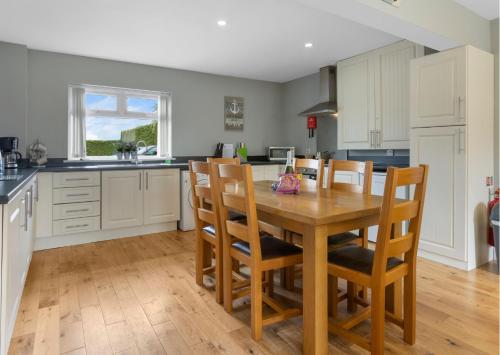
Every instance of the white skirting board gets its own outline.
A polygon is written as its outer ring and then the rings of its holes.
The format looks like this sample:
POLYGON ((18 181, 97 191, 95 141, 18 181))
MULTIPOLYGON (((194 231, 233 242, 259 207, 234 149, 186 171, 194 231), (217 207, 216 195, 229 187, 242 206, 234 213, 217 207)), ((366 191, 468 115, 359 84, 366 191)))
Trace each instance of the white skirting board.
POLYGON ((469 263, 468 262, 455 259, 440 255, 428 252, 420 249, 418 252, 418 256, 422 258, 426 259, 442 264, 463 270, 469 271, 474 269, 490 261, 494 260, 494 250, 491 246, 488 251, 488 260, 482 261, 481 264, 469 263))
POLYGON ((34 250, 42 250, 61 247, 88 243, 134 236, 171 231, 175 231, 177 228, 177 222, 162 223, 133 227, 130 227, 117 229, 96 231, 55 236, 40 238, 35 238, 34 245, 34 250))

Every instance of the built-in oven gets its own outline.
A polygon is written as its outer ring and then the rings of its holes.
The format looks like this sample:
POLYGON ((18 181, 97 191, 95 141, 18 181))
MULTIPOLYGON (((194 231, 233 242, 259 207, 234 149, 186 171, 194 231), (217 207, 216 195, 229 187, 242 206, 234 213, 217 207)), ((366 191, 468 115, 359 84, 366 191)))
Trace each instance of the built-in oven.
POLYGON ((295 154, 295 147, 268 147, 267 150, 267 157, 269 161, 286 161, 288 152, 291 151, 294 158, 295 154))

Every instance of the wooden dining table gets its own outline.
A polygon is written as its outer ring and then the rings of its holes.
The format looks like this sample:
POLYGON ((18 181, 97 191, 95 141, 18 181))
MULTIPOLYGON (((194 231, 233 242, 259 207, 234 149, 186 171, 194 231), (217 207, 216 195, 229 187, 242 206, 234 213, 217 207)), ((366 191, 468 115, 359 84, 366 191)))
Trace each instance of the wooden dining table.
MULTIPOLYGON (((333 190, 324 188, 318 188, 313 181, 303 180, 299 194, 281 194, 271 190, 272 181, 257 181, 254 185, 258 219, 302 235, 303 259, 303 353, 319 355, 328 353, 327 250, 327 237, 340 233, 365 228, 378 224, 378 220, 383 198, 379 196, 333 190)), ((401 290, 401 284, 396 282, 396 286, 387 289, 386 306, 387 310, 397 315, 402 313, 401 290)))

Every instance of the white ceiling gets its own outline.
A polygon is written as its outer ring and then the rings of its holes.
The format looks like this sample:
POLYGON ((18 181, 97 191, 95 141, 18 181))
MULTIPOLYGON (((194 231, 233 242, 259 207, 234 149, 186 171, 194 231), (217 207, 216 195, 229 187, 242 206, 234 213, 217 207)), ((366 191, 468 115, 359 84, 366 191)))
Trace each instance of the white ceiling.
POLYGON ((495 19, 499 17, 499 0, 454 0, 458 3, 481 16, 481 17, 485 18, 489 20, 495 19))
POLYGON ((315 72, 320 67, 363 52, 395 42, 399 38, 319 10, 313 9, 289 0, 141 0, 88 0, 84 1, 68 0, 2 0, 2 9, 0 13, 0 41, 26 44, 29 48, 191 70, 210 73, 265 80, 283 82, 315 72), (227 21, 226 28, 219 28, 216 23, 220 18, 227 21), (314 43, 311 49, 303 48, 306 42, 314 43))

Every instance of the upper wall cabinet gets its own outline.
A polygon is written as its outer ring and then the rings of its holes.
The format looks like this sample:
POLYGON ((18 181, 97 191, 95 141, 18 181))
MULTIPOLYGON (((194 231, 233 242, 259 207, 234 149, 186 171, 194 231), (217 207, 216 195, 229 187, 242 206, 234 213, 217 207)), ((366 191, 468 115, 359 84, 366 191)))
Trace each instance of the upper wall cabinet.
POLYGON ((410 92, 410 60, 416 57, 423 56, 423 47, 408 41, 402 41, 395 44, 372 51, 337 63, 338 81, 338 149, 409 149, 410 110, 409 103, 410 92))
POLYGON ((373 66, 374 62, 372 57, 368 55, 362 55, 348 59, 337 64, 338 106, 338 149, 368 149, 372 147, 372 133, 374 129, 374 70, 373 66))
POLYGON ((411 123, 413 127, 422 127, 456 125, 464 124, 466 115, 465 99, 465 57, 465 47, 461 47, 453 50, 441 52, 414 62, 411 68, 411 79, 414 84, 411 88, 411 97, 416 99, 411 101, 411 123))

